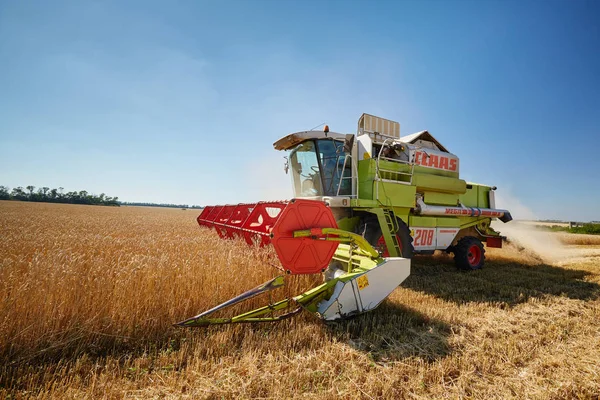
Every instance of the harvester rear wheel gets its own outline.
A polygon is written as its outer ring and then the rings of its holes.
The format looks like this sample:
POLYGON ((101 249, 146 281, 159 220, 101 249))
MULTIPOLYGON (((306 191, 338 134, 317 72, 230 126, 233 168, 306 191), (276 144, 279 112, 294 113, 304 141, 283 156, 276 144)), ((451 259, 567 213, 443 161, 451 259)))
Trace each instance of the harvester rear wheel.
POLYGON ((452 251, 454 254, 455 265, 459 268, 465 270, 475 270, 480 269, 483 267, 485 260, 485 250, 482 243, 478 238, 471 236, 465 236, 459 240, 457 244, 453 247, 452 251))
MULTIPOLYGON (((361 235, 376 249, 381 253, 383 257, 389 257, 389 252, 386 245, 378 219, 375 215, 369 215, 362 218, 361 219, 358 225, 357 233, 361 235)), ((407 225, 401 219, 397 219, 398 225, 398 231, 396 234, 402 257, 407 258, 412 258, 414 251, 412 243, 413 239, 410 234, 410 231, 407 225)))

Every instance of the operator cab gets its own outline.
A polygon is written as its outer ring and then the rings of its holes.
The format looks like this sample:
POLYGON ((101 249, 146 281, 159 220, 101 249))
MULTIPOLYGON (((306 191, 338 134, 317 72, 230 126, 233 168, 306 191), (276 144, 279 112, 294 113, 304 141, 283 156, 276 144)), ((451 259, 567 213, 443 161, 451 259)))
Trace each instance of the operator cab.
POLYGON ((286 168, 291 169, 291 175, 294 192, 294 197, 310 198, 319 197, 350 196, 352 192, 352 168, 350 154, 346 152, 344 146, 347 135, 331 132, 325 131, 310 131, 291 134, 281 139, 274 144, 276 150, 291 150, 286 168))
POLYGON ((331 139, 307 140, 296 146, 289 155, 289 161, 295 197, 338 196, 351 195, 351 163, 346 163, 346 156, 342 142, 331 139))

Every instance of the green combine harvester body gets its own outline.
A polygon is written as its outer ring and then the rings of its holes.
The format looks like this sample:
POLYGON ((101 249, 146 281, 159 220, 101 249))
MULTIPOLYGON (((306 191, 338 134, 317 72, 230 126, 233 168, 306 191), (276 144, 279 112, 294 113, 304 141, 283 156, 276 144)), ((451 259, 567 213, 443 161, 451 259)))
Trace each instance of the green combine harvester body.
POLYGON ((458 157, 451 153, 427 131, 401 137, 399 123, 363 113, 359 120, 357 135, 331 132, 326 125, 323 131, 308 131, 292 133, 274 143, 274 149, 289 151, 284 170, 291 175, 294 197, 291 201, 273 201, 205 207, 198 218, 200 226, 214 229, 222 239, 242 238, 250 245, 273 245, 283 270, 288 274, 323 274, 324 283, 303 293, 236 316, 215 318, 212 314, 256 296, 284 286, 284 278, 280 276, 211 309, 177 324, 184 327, 199 327, 231 323, 279 321, 304 309, 328 321, 347 318, 374 309, 400 284, 409 276, 411 260, 414 254, 430 254, 437 250, 453 253, 457 267, 468 270, 481 269, 485 260, 484 242, 487 247, 501 247, 503 237, 490 226, 492 219, 497 218, 504 222, 512 220, 509 211, 495 208, 494 187, 470 183, 460 178, 458 157))
POLYGON ((361 233, 375 246, 386 254, 412 257, 413 253, 430 253, 436 250, 455 252, 460 268, 480 269, 484 260, 483 241, 490 247, 502 247, 502 237, 490 227, 492 217, 507 222, 512 219, 508 210, 495 210, 494 187, 469 183, 459 177, 459 158, 451 153, 428 132, 424 131, 401 138, 399 123, 364 114, 359 121, 357 135, 349 135, 330 132, 327 126, 323 131, 297 132, 284 137, 274 144, 275 149, 290 151, 286 171, 291 170, 295 197, 324 201, 331 206, 340 226, 347 230, 361 233), (469 237, 469 246, 463 245, 456 247, 464 237, 469 237), (467 254, 462 254, 462 247, 468 247, 467 254))

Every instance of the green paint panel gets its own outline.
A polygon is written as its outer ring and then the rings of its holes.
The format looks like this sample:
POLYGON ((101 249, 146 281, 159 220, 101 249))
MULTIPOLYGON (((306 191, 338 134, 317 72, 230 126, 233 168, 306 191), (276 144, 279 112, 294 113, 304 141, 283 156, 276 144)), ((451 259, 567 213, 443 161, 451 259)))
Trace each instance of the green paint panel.
POLYGON ((490 218, 482 217, 461 217, 460 220, 461 225, 461 229, 476 225, 480 222, 486 220, 490 221, 490 218))
POLYGON ((410 165, 383 160, 380 163, 380 176, 382 179, 393 180, 401 182, 410 183, 410 175, 411 169, 410 165), (402 174, 394 173, 396 172, 401 172, 402 174), (395 172, 389 172, 393 170, 395 172))
POLYGON ((461 228, 461 222, 464 223, 463 219, 455 217, 433 217, 413 216, 409 216, 409 222, 410 220, 409 226, 432 227, 446 227, 461 228))
POLYGON ((477 186, 478 190, 478 207, 483 208, 488 208, 489 206, 489 199, 488 194, 491 189, 487 186, 479 185, 477 186))
MULTIPOLYGON (((359 178, 359 199, 376 200, 387 206, 406 207, 414 207, 415 201, 416 187, 414 186, 401 183, 385 182, 375 182, 376 161, 372 159, 364 160, 358 162, 359 178)), ((390 169, 394 166, 398 166, 397 170, 402 169, 399 167, 407 167, 397 163, 385 162, 385 167, 390 169)), ((367 202, 363 205, 361 200, 360 206, 367 206, 367 202)), ((382 168, 384 162, 381 162, 382 168)))
POLYGON ((438 227, 453 227, 457 228, 461 226, 461 222, 460 218, 454 217, 438 217, 439 218, 436 218, 438 227))
POLYGON ((350 232, 354 232, 355 228, 359 221, 360 217, 356 217, 348 218, 350 217, 345 217, 337 221, 338 227, 339 229, 344 230, 350 232))
POLYGON ((454 193, 461 194, 466 192, 466 182, 461 179, 418 173, 413 174, 413 183, 419 192, 427 191, 431 191, 449 193, 454 193))
POLYGON ((368 199, 351 199, 351 207, 356 208, 369 208, 378 207, 379 205, 376 200, 368 199))
POLYGON ((436 227, 437 219, 436 217, 411 216, 409 216, 409 226, 430 227, 436 227))
POLYGON ((478 205, 478 199, 477 186, 473 186, 471 189, 467 189, 466 193, 459 196, 459 199, 462 204, 469 207, 477 207, 478 205))
POLYGON ((426 204, 437 205, 444 205, 457 206, 460 197, 456 194, 443 193, 435 192, 424 192, 424 201, 426 204))
MULTIPOLYGON (((399 207, 415 207, 415 201, 416 187, 414 186, 399 183, 383 182, 379 182, 374 184, 378 187, 378 195, 379 201, 385 205, 399 207)), ((377 195, 376 191, 375 195, 377 195)))
POLYGON ((489 194, 488 194, 491 189, 492 188, 486 185, 481 185, 473 183, 468 183, 471 188, 467 188, 467 192, 460 196, 460 201, 464 206, 472 207, 489 208, 489 194))
POLYGON ((375 161, 372 159, 368 159, 366 160, 362 160, 357 163, 358 164, 359 188, 358 197, 361 199, 373 199, 373 185, 375 174, 375 161))
POLYGON ((459 173, 455 172, 437 169, 425 167, 417 165, 415 165, 414 172, 429 175, 434 175, 447 177, 454 178, 459 178, 459 173))

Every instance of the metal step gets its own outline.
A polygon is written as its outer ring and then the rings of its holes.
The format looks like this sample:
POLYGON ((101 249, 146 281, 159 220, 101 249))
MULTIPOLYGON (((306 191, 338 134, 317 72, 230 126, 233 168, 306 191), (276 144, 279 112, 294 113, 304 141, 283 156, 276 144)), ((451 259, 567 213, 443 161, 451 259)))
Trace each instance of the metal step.
POLYGON ((398 231, 397 220, 396 222, 395 218, 388 209, 384 209, 383 212, 386 224, 391 235, 392 242, 393 242, 396 249, 400 249, 397 236, 396 234, 398 231))

